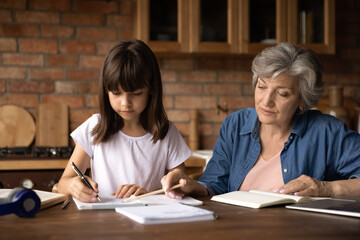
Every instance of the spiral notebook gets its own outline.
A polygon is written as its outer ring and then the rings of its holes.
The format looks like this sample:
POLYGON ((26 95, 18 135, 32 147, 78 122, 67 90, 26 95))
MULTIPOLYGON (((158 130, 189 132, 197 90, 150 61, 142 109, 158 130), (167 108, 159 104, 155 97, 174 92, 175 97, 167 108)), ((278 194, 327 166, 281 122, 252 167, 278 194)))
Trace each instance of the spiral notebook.
POLYGON ((116 212, 121 214, 131 219, 136 222, 143 224, 164 224, 184 222, 207 221, 216 219, 216 214, 212 211, 208 210, 197 207, 181 204, 169 204, 167 205, 145 206, 134 207, 128 208, 115 208, 116 212))
POLYGON ((85 203, 78 200, 74 198, 73 199, 79 210, 94 209, 114 209, 117 207, 132 207, 136 206, 155 205, 164 205, 180 203, 188 205, 201 205, 204 203, 201 201, 193 198, 189 196, 187 196, 180 200, 170 198, 163 194, 158 194, 156 195, 148 196, 143 198, 132 201, 127 203, 123 202, 125 199, 118 199, 113 196, 100 196, 102 201, 93 203, 85 203))

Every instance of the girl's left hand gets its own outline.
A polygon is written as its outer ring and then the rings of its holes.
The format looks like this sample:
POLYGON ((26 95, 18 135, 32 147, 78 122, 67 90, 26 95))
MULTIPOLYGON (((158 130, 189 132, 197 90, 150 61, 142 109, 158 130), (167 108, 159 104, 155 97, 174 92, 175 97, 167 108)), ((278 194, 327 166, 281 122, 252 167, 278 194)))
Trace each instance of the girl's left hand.
POLYGON ((302 196, 323 197, 333 197, 334 195, 334 191, 331 182, 321 181, 318 180, 313 178, 306 175, 301 175, 301 176, 289 182, 278 189, 274 190, 275 193, 292 194, 292 193, 297 196, 302 196))
POLYGON ((111 194, 117 198, 128 198, 132 195, 136 195, 135 196, 147 193, 147 190, 141 187, 134 184, 126 184, 118 187, 117 191, 111 194))

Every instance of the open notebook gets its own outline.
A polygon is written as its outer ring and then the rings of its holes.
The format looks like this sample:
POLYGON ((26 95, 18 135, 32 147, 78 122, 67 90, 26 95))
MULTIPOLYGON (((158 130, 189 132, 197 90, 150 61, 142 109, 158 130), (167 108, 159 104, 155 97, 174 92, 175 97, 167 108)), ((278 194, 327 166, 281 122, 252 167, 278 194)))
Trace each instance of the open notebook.
MULTIPOLYGON (((34 190, 33 189, 40 199, 41 203, 41 209, 47 208, 52 206, 63 202, 68 199, 68 196, 64 194, 49 192, 50 191, 34 190)), ((12 190, 13 189, 0 189, 0 198, 6 198, 12 190)))
POLYGON ((229 204, 235 205, 252 208, 261 208, 276 205, 288 204, 295 203, 312 201, 317 200, 324 199, 326 198, 318 198, 297 196, 286 194, 282 194, 276 193, 257 190, 250 190, 249 192, 245 191, 236 191, 218 195, 212 197, 211 200, 229 204))
POLYGON ((203 202, 188 196, 184 197, 182 200, 178 200, 170 198, 163 194, 159 194, 157 195, 153 195, 145 197, 127 203, 123 203, 124 199, 118 199, 112 196, 101 196, 101 202, 89 203, 85 203, 78 200, 74 198, 73 199, 77 206, 78 210, 93 209, 114 209, 118 207, 132 207, 136 206, 155 205, 164 205, 180 203, 188 205, 202 205, 203 202))

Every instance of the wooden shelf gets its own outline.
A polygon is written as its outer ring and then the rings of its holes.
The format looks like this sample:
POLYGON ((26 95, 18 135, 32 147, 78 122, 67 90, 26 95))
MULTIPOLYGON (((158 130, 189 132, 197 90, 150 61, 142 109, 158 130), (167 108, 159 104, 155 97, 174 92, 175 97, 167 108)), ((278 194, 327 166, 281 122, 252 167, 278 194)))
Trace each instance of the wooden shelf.
POLYGON ((6 159, 8 160, 0 160, 0 170, 10 171, 13 170, 46 170, 59 169, 63 169, 65 168, 68 161, 68 159, 20 159, 12 160, 6 159))
MULTIPOLYGON (((12 160, 8 159, 2 160, 0 158, 0 171, 24 170, 43 170, 64 169, 68 163, 68 159, 59 159, 53 158, 55 159, 20 159, 12 160)), ((185 166, 188 167, 204 167, 206 163, 205 159, 192 156, 190 158, 185 161, 185 166)))

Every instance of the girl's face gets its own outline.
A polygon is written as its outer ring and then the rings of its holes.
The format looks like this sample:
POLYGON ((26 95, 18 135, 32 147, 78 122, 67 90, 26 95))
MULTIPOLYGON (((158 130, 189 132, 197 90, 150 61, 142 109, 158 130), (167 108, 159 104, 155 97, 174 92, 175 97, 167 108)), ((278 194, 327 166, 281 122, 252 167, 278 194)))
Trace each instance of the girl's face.
POLYGON ((133 92, 124 92, 120 86, 119 91, 115 92, 109 91, 109 100, 112 107, 114 111, 118 113, 123 119, 125 122, 128 121, 138 122, 140 114, 143 112, 147 105, 149 96, 149 89, 148 87, 137 90, 133 92))
POLYGON ((294 114, 296 110, 300 104, 300 96, 299 91, 298 82, 295 78, 284 73, 283 73, 278 75, 278 76, 271 80, 265 77, 259 78, 255 90, 255 105, 256 109, 260 122, 266 124, 284 126, 288 126, 291 122, 294 114))

